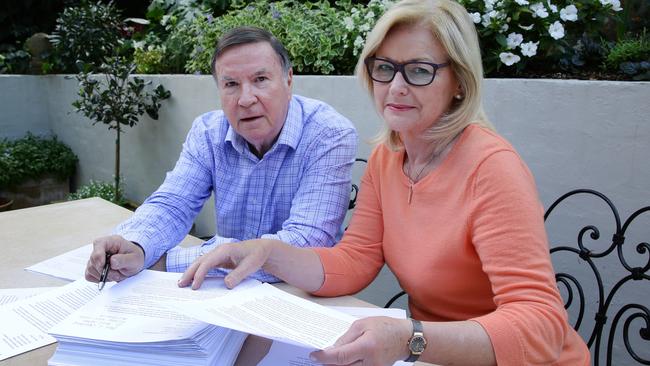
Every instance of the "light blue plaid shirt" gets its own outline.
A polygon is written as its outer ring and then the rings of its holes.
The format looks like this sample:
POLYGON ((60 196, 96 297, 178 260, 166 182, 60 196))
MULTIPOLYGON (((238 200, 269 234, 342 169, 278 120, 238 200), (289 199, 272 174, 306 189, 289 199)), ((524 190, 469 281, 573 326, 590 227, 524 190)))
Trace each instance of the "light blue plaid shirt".
MULTIPOLYGON (((332 246, 340 236, 341 228, 350 197, 351 169, 356 153, 357 135, 352 123, 328 105, 316 100, 294 95, 290 102, 286 121, 276 142, 261 160, 251 152, 246 141, 231 128, 222 111, 212 111, 199 116, 194 122, 185 142, 179 159, 160 187, 137 210, 131 218, 117 227, 114 232, 140 245, 145 251, 145 268, 150 267, 167 251, 167 271, 182 272, 199 256, 210 251, 220 244, 258 238, 278 239, 298 247, 317 246, 332 246), (217 235, 200 246, 185 248, 176 247, 188 232, 197 214, 211 194, 215 194, 215 207, 217 235)), ((253 277, 266 282, 278 282, 278 278, 259 270, 253 277)), ((224 275, 225 270, 215 269, 208 274, 214 276, 224 275)))

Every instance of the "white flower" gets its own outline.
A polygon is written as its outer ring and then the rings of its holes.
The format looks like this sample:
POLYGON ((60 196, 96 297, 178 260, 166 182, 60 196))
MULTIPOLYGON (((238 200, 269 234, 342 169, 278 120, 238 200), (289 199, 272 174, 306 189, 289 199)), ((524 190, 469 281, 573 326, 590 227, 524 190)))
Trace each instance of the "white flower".
POLYGON ((373 19, 375 16, 374 12, 372 10, 368 12, 365 16, 366 19, 373 19))
POLYGON ((546 9, 542 3, 535 3, 530 6, 530 8, 533 12, 533 17, 536 17, 545 18, 549 15, 546 9))
POLYGON ((513 32, 508 35, 507 40, 507 45, 508 49, 513 49, 520 45, 523 41, 523 35, 516 33, 513 32))
POLYGON ((622 9, 620 4, 620 0, 600 0, 600 3, 605 6, 610 5, 611 5, 613 11, 621 11, 622 9))
POLYGON ((515 0, 516 3, 522 6, 524 5, 528 5, 529 3, 529 1, 527 0, 515 0))
POLYGON ((552 38, 557 39, 555 40, 563 38, 565 34, 563 24, 558 21, 556 21, 552 24, 551 24, 548 31, 552 38))
POLYGON ((485 5, 485 9, 488 10, 493 10, 494 6, 496 2, 496 0, 484 0, 485 5))
POLYGON ((471 20, 472 18, 473 23, 477 24, 481 22, 481 16, 479 12, 469 13, 471 20))
POLYGON ((507 24, 503 24, 500 29, 499 31, 500 33, 504 33, 509 29, 509 25, 507 24))
POLYGON ((364 32, 368 32, 370 29, 370 25, 367 23, 364 24, 359 27, 359 28, 360 31, 364 32))
POLYGON ((571 4, 560 10, 560 18, 565 21, 576 21, 577 19, 577 9, 575 5, 571 4))
POLYGON ((547 0, 547 3, 549 8, 553 13, 557 13, 558 12, 557 7, 557 6, 551 3, 550 0, 547 0))
POLYGON ((522 42, 520 46, 522 55, 529 57, 535 56, 537 52, 537 49, 539 42, 534 42, 530 41, 530 42, 523 43, 522 42))
POLYGON ((145 43, 144 39, 143 41, 134 41, 133 44, 132 43, 134 49, 144 49, 145 43))
POLYGON ((354 42, 354 46, 357 47, 361 47, 363 45, 364 41, 362 37, 361 36, 357 36, 354 42))
MULTIPOLYGON (((491 18, 492 18, 489 13, 487 13, 482 16, 482 23, 481 23, 484 27, 488 27, 491 23, 491 18)), ((492 12, 494 12, 493 10, 492 12)))
POLYGON ((531 30, 533 28, 533 24, 526 26, 520 24, 519 26, 518 24, 519 28, 526 30, 531 30))
POLYGON ((514 54, 509 52, 503 52, 499 54, 500 61, 507 66, 510 66, 520 61, 520 56, 514 54))
POLYGON ((345 17, 343 20, 346 30, 351 31, 354 29, 354 23, 351 17, 345 17))

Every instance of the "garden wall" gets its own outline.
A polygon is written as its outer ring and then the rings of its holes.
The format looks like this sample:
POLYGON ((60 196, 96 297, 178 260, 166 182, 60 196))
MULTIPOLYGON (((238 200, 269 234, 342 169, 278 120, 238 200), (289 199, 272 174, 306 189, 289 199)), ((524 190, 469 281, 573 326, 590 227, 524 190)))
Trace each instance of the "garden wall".
MULTIPOLYGON (((546 207, 561 194, 576 188, 593 188, 606 194, 617 205, 623 220, 639 207, 650 204, 650 82, 628 82, 492 79, 485 84, 485 106, 488 114, 500 133, 512 143, 526 161, 536 178, 542 201, 546 207)), ((113 173, 114 132, 101 125, 95 125, 73 112, 70 104, 76 96, 76 82, 61 76, 44 76, 0 76, 0 137, 18 137, 29 131, 40 133, 51 131, 71 147, 80 160, 76 184, 84 184, 90 179, 110 180, 113 173)), ((172 91, 172 98, 164 102, 158 122, 145 118, 134 129, 127 129, 122 141, 122 170, 126 185, 126 194, 131 200, 142 201, 160 184, 177 159, 184 138, 197 114, 220 107, 214 81, 208 76, 164 75, 146 77, 172 91)), ((367 158, 372 148, 363 141, 374 135, 381 123, 369 99, 353 77, 296 76, 294 80, 294 91, 299 94, 325 100, 356 123, 361 139, 358 156, 367 158)), ((567 243, 575 242, 581 225, 594 224, 601 229, 602 239, 593 245, 601 249, 611 241, 615 221, 602 203, 595 200, 578 200, 565 207, 566 213, 554 217, 549 224, 549 236, 553 242, 565 237, 567 243)), ((382 277, 361 294, 362 298, 380 304, 396 291, 396 286, 385 272, 382 277)), ((201 237, 215 232, 210 205, 197 220, 195 233, 201 237)), ((650 227, 647 216, 626 237, 631 245, 650 238, 650 227)), ((612 276, 604 273, 605 281, 612 276)))

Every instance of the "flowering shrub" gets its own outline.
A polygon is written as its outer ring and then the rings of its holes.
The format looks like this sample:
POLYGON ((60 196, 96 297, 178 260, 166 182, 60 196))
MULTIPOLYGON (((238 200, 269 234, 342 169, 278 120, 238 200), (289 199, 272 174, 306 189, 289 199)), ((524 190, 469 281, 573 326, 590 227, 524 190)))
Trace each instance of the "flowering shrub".
MULTIPOLYGON (((548 69, 549 62, 560 61, 566 55, 577 54, 571 51, 584 46, 584 42, 580 41, 584 34, 598 35, 608 17, 622 10, 620 0, 459 0, 467 9, 477 28, 484 56, 484 65, 487 73, 504 68, 514 68, 518 71, 523 70, 528 63, 545 62, 548 69)), ((569 61, 581 67, 580 60, 574 59, 569 61)))
POLYGON ((211 57, 217 40, 226 31, 237 26, 250 25, 267 29, 283 43, 288 52, 293 64, 294 71, 298 73, 335 74, 351 74, 366 36, 376 21, 384 12, 390 0, 371 0, 368 5, 353 4, 348 0, 337 2, 336 7, 331 6, 328 1, 304 2, 281 1, 270 3, 264 0, 259 0, 253 3, 237 7, 226 14, 216 19, 209 14, 197 18, 192 24, 190 33, 196 38, 190 42, 195 46, 186 65, 187 72, 209 74, 211 57))
MULTIPOLYGON (((352 52, 355 57, 359 55, 365 43, 368 34, 374 26, 376 22, 395 1, 390 0, 370 0, 366 6, 358 4, 348 9, 350 14, 343 19, 343 20, 347 32, 344 36, 344 40, 352 41, 352 52)), ((347 43, 346 47, 350 45, 347 43)))
POLYGON ((116 196, 114 187, 112 183, 100 181, 96 181, 91 179, 88 184, 82 186, 77 189, 76 192, 69 194, 68 201, 97 197, 101 198, 119 205, 124 205, 128 202, 124 198, 124 186, 120 184, 118 196, 116 196))
MULTIPOLYGON (((601 68, 606 55, 606 48, 601 45, 600 34, 605 24, 622 9, 620 0, 458 0, 468 11, 477 28, 483 53, 485 72, 489 75, 515 75, 537 69, 549 71, 572 68, 601 68)), ((196 45, 186 66, 188 72, 209 73, 210 57, 217 39, 226 30, 239 25, 253 25, 268 29, 284 43, 298 73, 341 74, 351 73, 368 34, 377 20, 392 4, 394 0, 371 0, 366 4, 352 4, 349 0, 337 2, 335 7, 330 6, 329 2, 301 3, 286 1, 271 3, 264 0, 259 0, 254 3, 236 8, 216 20, 209 15, 198 17, 191 26, 195 39, 189 42, 196 45)))

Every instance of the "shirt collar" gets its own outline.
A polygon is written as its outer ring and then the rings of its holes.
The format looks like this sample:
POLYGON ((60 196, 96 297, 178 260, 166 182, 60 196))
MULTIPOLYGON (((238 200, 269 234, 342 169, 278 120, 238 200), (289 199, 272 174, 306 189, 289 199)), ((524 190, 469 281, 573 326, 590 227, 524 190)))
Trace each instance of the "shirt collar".
MULTIPOLYGON (((290 100, 286 118, 283 127, 277 140, 269 151, 273 150, 280 145, 285 145, 295 150, 297 147, 302 134, 303 124, 301 109, 300 103, 293 95, 290 100)), ((244 151, 249 150, 249 148, 246 140, 233 129, 229 122, 228 125, 228 129, 225 137, 225 141, 230 143, 240 154, 244 154, 244 151)))

